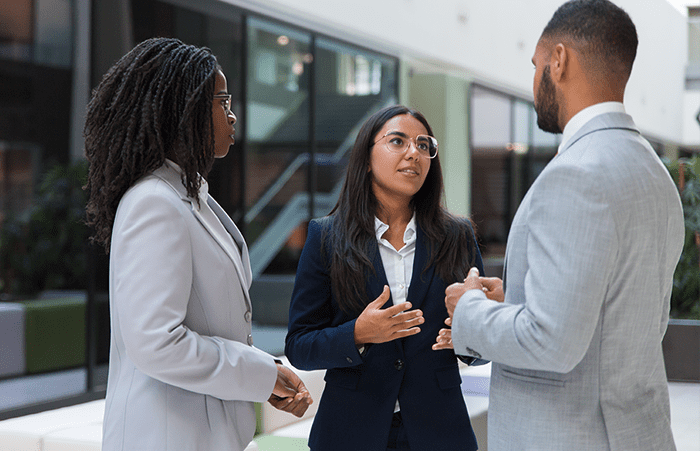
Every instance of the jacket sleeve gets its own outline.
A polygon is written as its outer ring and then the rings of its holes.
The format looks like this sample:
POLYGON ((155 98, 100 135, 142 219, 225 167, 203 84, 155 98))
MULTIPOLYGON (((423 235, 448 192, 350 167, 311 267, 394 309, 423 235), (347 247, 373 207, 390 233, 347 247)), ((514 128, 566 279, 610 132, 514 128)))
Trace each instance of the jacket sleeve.
POLYGON ((453 322, 453 340, 456 352, 471 354, 476 351, 484 358, 519 368, 565 373, 571 371, 582 359, 588 349, 595 330, 614 265, 618 241, 614 213, 615 208, 610 196, 595 180, 595 174, 574 165, 562 165, 543 172, 533 186, 526 218, 527 230, 526 256, 528 264, 522 290, 506 289, 504 303, 496 303, 488 300, 480 290, 470 290, 463 295, 455 310, 453 322))
MULTIPOLYGON (((479 270, 479 274, 483 276, 485 271, 484 272, 483 262, 475 232, 471 224, 467 221, 467 226, 470 232, 470 238, 473 239, 473 247, 475 255, 474 258, 474 266, 479 270)), ((491 362, 487 360, 474 357, 456 354, 456 357, 462 362, 470 366, 475 366, 484 365, 491 362)))
POLYGON ((110 259, 111 269, 110 291, 113 321, 117 323, 126 354, 138 369, 149 376, 173 386, 227 400, 264 401, 268 399, 276 381, 277 370, 272 356, 244 343, 216 336, 206 336, 190 329, 184 323, 190 302, 229 302, 224 292, 220 299, 200 299, 193 287, 193 252, 189 227, 183 216, 190 213, 188 205, 178 198, 170 198, 151 185, 123 200, 114 225, 110 259))
MULTIPOLYGON (((330 276, 322 254, 322 226, 320 221, 312 220, 309 225, 307 238, 299 262, 290 307, 288 332, 285 342, 285 353, 294 367, 303 370, 325 369, 355 366, 363 362, 354 341, 354 329, 356 318, 338 323, 337 318, 346 318, 338 314, 332 304, 333 300, 330 276)), ((330 221, 324 221, 327 228, 330 221)))

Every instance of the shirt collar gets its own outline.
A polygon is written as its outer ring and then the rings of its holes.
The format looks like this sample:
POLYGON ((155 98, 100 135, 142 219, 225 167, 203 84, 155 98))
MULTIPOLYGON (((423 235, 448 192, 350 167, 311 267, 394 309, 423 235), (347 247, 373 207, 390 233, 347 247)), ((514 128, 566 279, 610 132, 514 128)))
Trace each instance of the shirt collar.
MULTIPOLYGON (((404 243, 409 244, 411 240, 415 240, 416 232, 416 216, 415 211, 412 217, 408 224, 404 233, 404 243)), ((384 233, 389 229, 388 225, 384 223, 375 216, 375 232, 376 238, 379 242, 381 240, 384 233)))
POLYGON ((625 109, 623 104, 619 102, 614 102, 610 101, 596 104, 583 109, 571 118, 564 128, 561 142, 557 151, 560 153, 564 150, 571 139, 585 124, 595 117, 607 113, 625 113, 625 109))

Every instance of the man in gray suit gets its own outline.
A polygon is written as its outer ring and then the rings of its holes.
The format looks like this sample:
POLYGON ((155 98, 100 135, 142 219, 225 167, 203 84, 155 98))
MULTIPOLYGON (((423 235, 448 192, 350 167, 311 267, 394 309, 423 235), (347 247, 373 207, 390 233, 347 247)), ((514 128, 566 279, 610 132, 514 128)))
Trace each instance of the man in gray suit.
POLYGON ((454 346, 455 352, 493 361, 488 424, 488 450, 675 450, 670 424, 669 397, 661 344, 667 326, 673 273, 680 255, 684 233, 682 209, 677 190, 664 166, 624 109, 622 102, 638 44, 635 26, 625 12, 607 0, 573 0, 559 7, 544 30, 534 52, 534 100, 540 129, 564 135, 558 153, 538 177, 519 206, 508 237, 503 280, 479 278, 474 268, 465 282, 447 287, 446 303, 452 322, 452 331, 442 330, 434 348, 454 346))

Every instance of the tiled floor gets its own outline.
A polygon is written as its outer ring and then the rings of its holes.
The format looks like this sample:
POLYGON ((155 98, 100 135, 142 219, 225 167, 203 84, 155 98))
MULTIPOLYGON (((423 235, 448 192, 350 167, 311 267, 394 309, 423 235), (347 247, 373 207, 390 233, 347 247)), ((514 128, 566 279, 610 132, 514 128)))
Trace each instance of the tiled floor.
POLYGON ((700 451, 700 383, 688 383, 670 382, 669 389, 671 405, 671 420, 673 433, 677 448, 677 451, 700 451))

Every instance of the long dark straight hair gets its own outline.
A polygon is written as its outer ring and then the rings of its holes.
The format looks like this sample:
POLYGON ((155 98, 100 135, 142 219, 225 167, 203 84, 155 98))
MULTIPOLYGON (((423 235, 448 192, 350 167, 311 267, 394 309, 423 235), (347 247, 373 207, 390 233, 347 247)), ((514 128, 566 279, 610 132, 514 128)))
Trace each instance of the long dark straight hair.
MULTIPOLYGON (((434 136, 431 128, 424 116, 418 111, 399 105, 385 107, 372 115, 361 127, 349 157, 346 178, 337 203, 330 215, 334 217, 333 226, 323 239, 329 262, 332 287, 339 306, 343 312, 359 314, 372 299, 368 299, 365 289, 365 280, 370 271, 374 271, 372 261, 377 251, 374 220, 379 205, 372 188, 373 174, 366 169, 370 166, 370 157, 376 136, 387 121, 396 116, 407 114, 421 122, 430 136, 434 136)), ((410 206, 415 211, 417 224, 426 236, 429 255, 426 268, 434 264, 437 274, 447 283, 463 280, 475 259, 475 239, 470 219, 454 217, 443 206, 444 188, 439 155, 431 160, 430 168, 423 185, 411 200, 410 206)))

